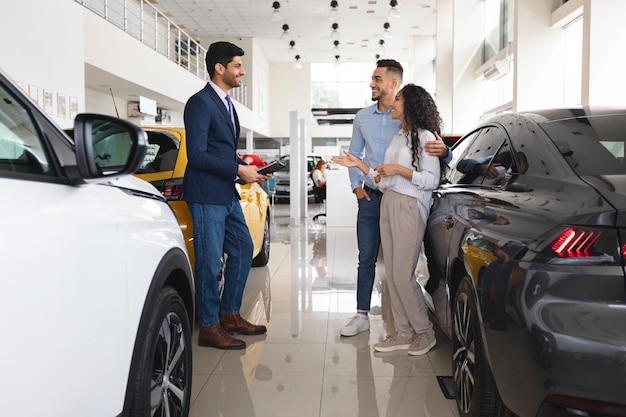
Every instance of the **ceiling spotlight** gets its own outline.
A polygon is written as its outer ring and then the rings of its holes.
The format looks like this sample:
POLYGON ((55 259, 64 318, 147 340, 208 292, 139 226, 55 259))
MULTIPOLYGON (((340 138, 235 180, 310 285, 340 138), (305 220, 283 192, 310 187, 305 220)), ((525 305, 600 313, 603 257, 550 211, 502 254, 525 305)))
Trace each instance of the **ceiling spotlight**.
POLYGON ((280 38, 283 39, 289 36, 288 30, 289 32, 289 26, 287 24, 283 24, 282 27, 283 33, 282 33, 280 38))
POLYGON ((384 45, 385 43, 384 39, 380 39, 378 43, 379 43, 380 47, 379 48, 379 52, 380 54, 384 54, 385 53, 385 49, 384 45))
POLYGON ((375 57, 376 60, 379 60, 381 56, 380 54, 376 54, 375 57))
POLYGON ((398 1, 396 0, 391 0, 390 3, 391 8, 388 15, 389 18, 399 18, 400 16, 398 9, 395 7, 398 5, 398 1))
POLYGON ((335 67, 339 67, 341 64, 340 59, 340 55, 335 55, 335 60, 334 65, 335 67))
POLYGON ((278 1, 274 1, 272 5, 273 10, 272 13, 271 17, 271 21, 278 21, 282 20, 282 17, 280 13, 280 4, 278 1))
POLYGON ((301 69, 302 67, 302 65, 300 61, 300 55, 296 55, 295 57, 295 61, 293 65, 293 68, 296 69, 301 69))
POLYGON ((288 50, 288 53, 292 53, 295 52, 295 41, 291 40, 289 43, 290 47, 288 50))
POLYGON ((383 26, 384 29, 383 34, 383 38, 387 39, 391 39, 392 37, 392 35, 390 29, 390 24, 387 22, 385 22, 383 26))
POLYGON ((338 27, 340 26, 336 22, 331 25, 332 30, 330 35, 331 39, 338 39, 339 37, 338 27))
POLYGON ((329 15, 329 19, 335 21, 338 19, 339 12, 338 9, 338 1, 336 0, 332 0, 330 4, 331 9, 330 10, 329 15))
POLYGON ((334 44, 333 53, 337 54, 339 51, 339 42, 338 40, 334 40, 333 43, 334 44))

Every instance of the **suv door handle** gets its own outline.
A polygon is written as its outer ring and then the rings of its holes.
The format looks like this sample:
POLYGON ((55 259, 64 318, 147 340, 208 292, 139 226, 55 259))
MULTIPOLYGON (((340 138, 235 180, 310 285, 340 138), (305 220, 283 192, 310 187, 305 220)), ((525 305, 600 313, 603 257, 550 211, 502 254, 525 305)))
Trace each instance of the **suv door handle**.
POLYGON ((446 216, 442 223, 443 227, 448 230, 452 228, 454 225, 455 221, 452 215, 447 215, 449 216, 446 216))

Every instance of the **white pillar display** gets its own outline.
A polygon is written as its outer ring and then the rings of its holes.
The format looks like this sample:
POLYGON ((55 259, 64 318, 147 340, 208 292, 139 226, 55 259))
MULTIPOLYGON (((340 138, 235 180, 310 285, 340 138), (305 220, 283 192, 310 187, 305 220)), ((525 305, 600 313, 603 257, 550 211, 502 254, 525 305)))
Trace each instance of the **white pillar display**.
POLYGON ((348 169, 340 166, 336 169, 326 170, 327 185, 326 208, 326 227, 356 227, 356 220, 358 212, 358 205, 357 200, 351 188, 348 169))
POLYGON ((298 156, 301 163, 300 175, 300 183, 302 192, 300 194, 300 219, 307 219, 308 207, 308 194, 307 179, 309 175, 307 161, 307 153, 309 148, 306 145, 306 122, 304 118, 299 118, 299 141, 298 156))
POLYGON ((290 150, 289 154, 290 186, 290 224, 293 226, 300 225, 301 201, 300 194, 302 193, 301 180, 302 177, 300 173, 302 169, 302 162, 300 156, 300 147, 303 145, 299 139, 299 119, 297 111, 290 111, 289 125, 290 137, 289 146, 290 150))
POLYGON ((253 131, 251 130, 247 130, 246 133, 246 154, 250 154, 254 153, 254 146, 253 131))

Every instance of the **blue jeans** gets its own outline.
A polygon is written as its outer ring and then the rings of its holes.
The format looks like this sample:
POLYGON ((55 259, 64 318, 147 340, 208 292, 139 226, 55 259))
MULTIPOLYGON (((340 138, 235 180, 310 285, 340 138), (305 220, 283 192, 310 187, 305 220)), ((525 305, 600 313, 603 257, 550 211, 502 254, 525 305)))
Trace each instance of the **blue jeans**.
POLYGON ((195 261, 194 272, 196 283, 196 294, 198 317, 202 326, 211 326, 219 323, 219 314, 232 314, 239 313, 244 289, 251 266, 253 251, 253 243, 239 201, 235 195, 230 205, 218 205, 195 203, 188 203, 193 220, 195 261), (224 273, 224 290, 220 301, 217 280, 221 269, 223 253, 227 255, 227 259, 224 273))
POLYGON ((357 238, 359 253, 358 259, 357 282, 357 310, 364 311, 370 311, 371 299, 376 269, 376 264, 380 243, 380 206, 382 197, 374 194, 370 194, 371 201, 367 201, 364 197, 358 200, 357 231, 357 238))

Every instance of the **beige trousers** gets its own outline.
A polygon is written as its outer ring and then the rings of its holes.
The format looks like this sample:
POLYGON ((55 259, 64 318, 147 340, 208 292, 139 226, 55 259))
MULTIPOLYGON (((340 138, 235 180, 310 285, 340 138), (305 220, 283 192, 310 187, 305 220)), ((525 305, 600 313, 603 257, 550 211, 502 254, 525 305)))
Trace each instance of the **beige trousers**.
POLYGON ((429 319, 427 309, 421 287, 417 282, 414 273, 416 268, 425 231, 425 225, 421 217, 417 201, 414 197, 403 195, 388 189, 384 192, 381 204, 380 221, 380 232, 387 283, 396 330, 405 336, 426 333, 434 333, 432 324, 429 319))

